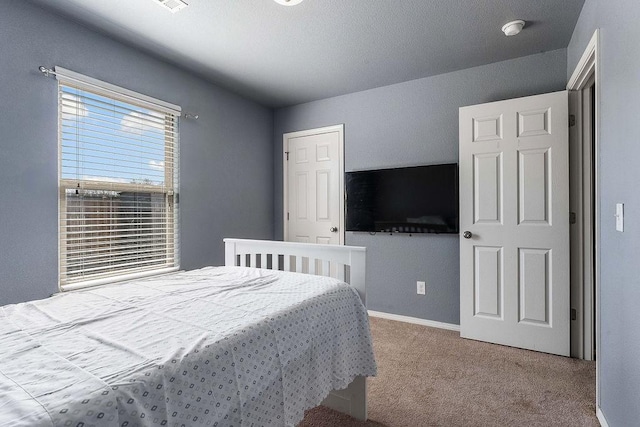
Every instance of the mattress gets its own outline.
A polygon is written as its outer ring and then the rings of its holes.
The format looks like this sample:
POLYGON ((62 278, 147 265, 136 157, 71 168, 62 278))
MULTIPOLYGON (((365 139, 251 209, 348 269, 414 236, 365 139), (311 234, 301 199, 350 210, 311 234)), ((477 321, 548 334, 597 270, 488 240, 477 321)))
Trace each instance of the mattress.
POLYGON ((354 289, 332 278, 244 267, 210 267, 202 269, 59 294, 47 299, 0 307, 0 426, 273 426, 294 425, 303 418, 304 411, 319 404, 329 391, 345 388, 357 375, 372 376, 376 371, 366 310, 354 289))

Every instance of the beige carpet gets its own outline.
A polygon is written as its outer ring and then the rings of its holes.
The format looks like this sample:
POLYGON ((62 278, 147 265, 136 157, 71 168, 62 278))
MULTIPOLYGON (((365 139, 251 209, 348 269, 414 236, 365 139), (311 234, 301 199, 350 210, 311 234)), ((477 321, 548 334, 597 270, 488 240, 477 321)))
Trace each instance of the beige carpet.
POLYGON ((321 427, 342 426, 346 427, 495 426, 599 426, 595 413, 595 363, 463 339, 455 332, 375 318, 371 318, 371 326, 378 365, 378 377, 369 380, 369 421, 365 424, 321 406, 308 412, 299 427, 321 427))

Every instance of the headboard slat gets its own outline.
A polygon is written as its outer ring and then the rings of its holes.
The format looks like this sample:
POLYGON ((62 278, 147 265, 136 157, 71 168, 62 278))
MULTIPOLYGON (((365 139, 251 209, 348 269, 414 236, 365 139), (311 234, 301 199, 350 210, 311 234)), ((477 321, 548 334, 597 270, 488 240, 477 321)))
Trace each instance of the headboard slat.
POLYGON ((291 271, 295 265, 295 272, 303 272, 303 264, 306 264, 309 274, 319 274, 335 277, 348 283, 356 289, 365 303, 366 252, 366 248, 347 246, 274 241, 239 239, 225 238, 225 265, 232 266, 246 266, 246 257, 250 256, 250 267, 257 267, 256 255, 260 253, 260 268, 267 268, 267 254, 271 255, 271 267, 274 271, 282 268, 287 271, 291 271), (295 257, 295 264, 291 260, 291 256, 295 257), (303 263, 303 257, 308 261, 303 263))

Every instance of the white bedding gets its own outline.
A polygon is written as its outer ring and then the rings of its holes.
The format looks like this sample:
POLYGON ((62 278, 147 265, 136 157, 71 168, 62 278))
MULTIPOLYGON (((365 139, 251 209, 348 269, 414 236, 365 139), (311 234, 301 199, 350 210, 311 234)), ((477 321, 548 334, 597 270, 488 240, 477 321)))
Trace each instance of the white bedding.
POLYGON ((376 371, 366 311, 354 289, 332 278, 243 267, 209 267, 203 269, 62 294, 44 300, 0 307, 0 425, 5 426, 241 426, 269 426, 294 425, 302 419, 304 411, 320 403, 330 390, 345 388, 356 375, 372 376, 376 371))

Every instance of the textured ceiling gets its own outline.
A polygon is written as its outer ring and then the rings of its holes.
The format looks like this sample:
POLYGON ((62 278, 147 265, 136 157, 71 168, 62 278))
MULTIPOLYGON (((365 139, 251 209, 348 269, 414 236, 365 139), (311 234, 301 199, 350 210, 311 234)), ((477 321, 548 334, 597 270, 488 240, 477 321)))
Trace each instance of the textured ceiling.
POLYGON ((31 0, 34 2, 195 72, 219 85, 268 106, 281 107, 444 73, 503 60, 567 47, 584 0, 306 0, 294 7, 280 6, 272 0, 187 0, 189 7, 173 14, 149 0, 31 0), (507 38, 499 31, 503 24, 514 19, 524 19, 528 24, 520 35, 507 38))

